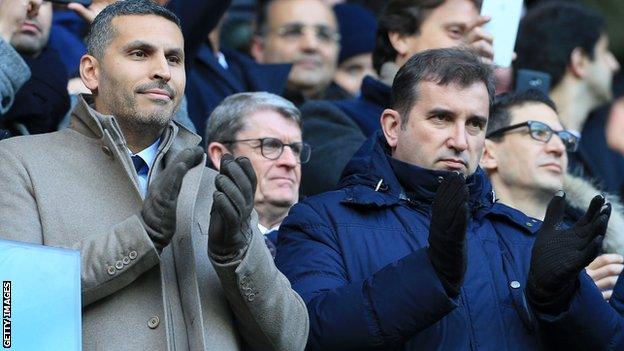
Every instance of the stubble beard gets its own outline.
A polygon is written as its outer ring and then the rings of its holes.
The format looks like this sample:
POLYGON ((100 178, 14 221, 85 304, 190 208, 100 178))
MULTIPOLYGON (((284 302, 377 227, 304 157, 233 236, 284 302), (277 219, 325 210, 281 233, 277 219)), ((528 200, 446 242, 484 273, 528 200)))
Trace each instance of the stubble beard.
POLYGON ((121 93, 111 99, 107 99, 107 107, 109 111, 114 111, 112 114, 120 123, 134 132, 139 133, 145 130, 161 129, 168 125, 176 111, 178 106, 176 105, 170 108, 157 108, 150 110, 145 110, 141 111, 138 107, 135 97, 127 93, 121 93))
POLYGON ((45 39, 39 36, 30 35, 18 32, 13 35, 10 42, 17 52, 24 56, 31 57, 35 57, 42 52, 44 47, 47 42, 47 38, 45 39))

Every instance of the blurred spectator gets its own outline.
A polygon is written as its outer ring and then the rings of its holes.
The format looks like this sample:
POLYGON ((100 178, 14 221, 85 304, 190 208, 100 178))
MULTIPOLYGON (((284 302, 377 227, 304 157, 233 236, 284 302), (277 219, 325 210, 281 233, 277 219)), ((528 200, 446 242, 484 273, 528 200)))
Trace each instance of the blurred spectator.
POLYGON ((624 156, 609 148, 605 131, 608 116, 609 106, 603 107, 589 116, 592 110, 612 99, 611 85, 613 74, 619 69, 619 65, 609 49, 609 39, 605 32, 604 22, 600 15, 580 5, 557 2, 550 2, 543 5, 539 5, 530 10, 521 22, 516 45, 517 58, 514 64, 514 71, 525 68, 545 72, 551 76, 551 87, 550 96, 557 105, 562 124, 568 129, 580 131, 581 143, 578 152, 570 155, 570 172, 596 181, 601 188, 611 193, 621 195, 624 183, 624 156))
POLYGON ((107 6, 119 0, 92 0, 91 5, 87 7, 79 3, 70 3, 66 6, 58 5, 54 5, 52 28, 50 39, 50 45, 59 51, 61 58, 67 69, 70 79, 69 94, 88 93, 88 90, 79 81, 79 66, 81 57, 87 52, 87 49, 84 40, 90 25, 98 14, 107 6), (74 77, 74 81, 70 80, 74 77))
POLYGON ((340 35, 334 14, 330 7, 319 0, 271 0, 263 3, 260 7, 257 19, 257 33, 252 42, 251 53, 257 62, 264 63, 292 63, 292 68, 289 75, 284 96, 297 105, 309 99, 323 99, 335 73, 338 56, 340 35))
POLYGON ((290 65, 267 65, 259 64, 247 56, 235 51, 220 46, 219 35, 222 17, 231 2, 228 0, 203 1, 199 2, 185 0, 173 0, 166 6, 180 17, 185 41, 185 49, 187 68, 187 78, 186 95, 188 102, 188 115, 192 121, 199 135, 205 135, 206 124, 210 114, 221 101, 228 96, 236 93, 250 91, 266 91, 280 95, 284 92, 288 73, 290 69, 290 65), (213 34, 210 41, 209 33, 213 34))
POLYGON ((620 98, 612 104, 607 123, 605 127, 606 135, 606 141, 610 148, 624 155, 624 99, 620 98))
POLYGON ((380 128, 379 115, 390 103, 390 87, 398 69, 414 54, 429 49, 470 45, 473 49, 489 59, 492 54, 492 37, 480 27, 488 19, 479 16, 480 0, 444 0, 430 1, 396 0, 390 2, 380 17, 375 48, 373 52, 373 64, 381 79, 365 78, 362 88, 362 97, 358 100, 338 101, 337 105, 360 126, 365 135, 369 136, 380 128))
MULTIPOLYGON (((86 47, 84 40, 89 24, 74 11, 58 6, 53 6, 53 18, 51 31, 49 41, 49 45, 57 50, 70 78, 74 78, 79 77, 79 67, 80 59, 86 52, 86 47)), ((73 93, 70 89, 70 94, 73 93)))
POLYGON ((355 99, 327 102, 313 102, 301 107, 304 123, 304 139, 311 144, 316 156, 303 169, 302 194, 310 195, 334 189, 343 169, 367 136, 371 135, 380 128, 379 117, 385 108, 391 106, 390 87, 400 66, 414 54, 427 49, 461 46, 469 46, 482 55, 486 61, 492 56, 492 37, 480 27, 489 20, 479 16, 480 0, 392 0, 387 6, 379 19, 373 58, 374 67, 380 78, 365 77, 362 83, 360 97, 355 99))
POLYGON ((621 63, 624 58, 624 32, 622 29, 621 22, 624 17, 624 3, 619 0, 576 0, 582 3, 602 14, 605 19, 606 27, 606 31, 610 39, 610 46, 615 56, 621 63))
POLYGON ((256 0, 232 0, 232 3, 223 18, 222 29, 220 35, 221 46, 248 55, 250 54, 250 47, 254 31, 254 23, 256 15, 256 0))
POLYGON ((17 94, 12 108, 5 114, 0 122, 0 127, 7 129, 14 135, 43 133, 57 130, 59 123, 68 111, 70 107, 69 97, 66 89, 67 85, 67 72, 56 51, 47 45, 50 32, 52 17, 52 6, 50 2, 45 1, 38 7, 33 5, 29 10, 25 20, 11 38, 10 43, 22 57, 31 69, 32 77, 24 85, 17 94))
MULTIPOLYGON (((41 5, 41 0, 22 0, 18 1, 8 0, 0 0, 0 122, 13 103, 17 92, 20 88, 30 77, 30 70, 24 61, 10 44, 10 41, 13 36, 21 27, 29 12, 36 11, 41 5)), ((0 139, 6 137, 8 132, 4 131, 0 129, 0 139)))
POLYGON ((360 89, 364 76, 370 76, 377 77, 372 65, 372 52, 375 44, 376 26, 376 19, 371 12, 360 6, 349 4, 338 4, 333 9, 339 24, 341 39, 340 43, 341 45, 337 68, 334 77, 334 81, 330 86, 326 99, 344 99, 356 97, 360 94, 360 89))
MULTIPOLYGON (((570 210, 567 217, 570 224, 579 218, 584 208, 594 196, 601 193, 588 182, 580 178, 566 174, 568 160, 567 153, 576 151, 580 140, 572 133, 564 129, 559 120, 554 103, 544 94, 535 90, 529 90, 521 93, 500 96, 490 111, 486 144, 481 163, 482 168, 486 171, 492 183, 493 189, 499 202, 516 209, 533 218, 543 221, 549 201, 558 190, 563 189, 567 192, 566 202, 577 210, 570 210)), ((615 210, 611 216, 604 243, 605 251, 612 253, 599 256, 589 265, 587 272, 601 290, 605 299, 610 298, 618 276, 622 271, 624 258, 619 253, 624 253, 624 216, 615 210)), ((610 199, 612 205, 622 209, 621 204, 610 199)))
POLYGON ((174 112, 182 100, 185 83, 184 42, 179 22, 174 14, 148 0, 124 0, 106 7, 94 20, 87 41, 89 52, 81 59, 80 74, 92 95, 82 95, 73 111, 71 127, 55 132, 0 141, 0 238, 81 250, 82 349, 131 350, 284 350, 301 349, 305 343, 308 321, 304 304, 275 266, 256 226, 253 204, 254 172, 248 160, 224 159, 220 175, 204 167, 205 153, 197 145, 201 138, 172 121, 174 112))
POLYGON ((213 112, 209 118, 206 136, 207 153, 214 166, 218 169, 223 154, 230 153, 237 157, 244 156, 251 160, 258 182, 256 190, 254 207, 258 215, 259 231, 271 241, 268 245, 274 255, 278 228, 292 206, 298 201, 301 172, 301 163, 307 162, 310 157, 310 146, 302 142, 301 125, 301 117, 299 111, 291 102, 273 94, 262 92, 255 93, 239 93, 226 98, 213 112))

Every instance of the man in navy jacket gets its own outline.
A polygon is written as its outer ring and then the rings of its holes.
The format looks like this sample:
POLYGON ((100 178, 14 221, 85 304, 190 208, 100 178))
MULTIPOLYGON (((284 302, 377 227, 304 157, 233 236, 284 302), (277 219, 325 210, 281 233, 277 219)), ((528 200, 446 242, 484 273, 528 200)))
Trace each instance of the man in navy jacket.
POLYGON ((358 98, 334 101, 310 102, 301 107, 304 123, 304 138, 312 145, 316 156, 303 167, 302 190, 303 195, 312 195, 335 189, 342 171, 347 163, 357 150, 364 139, 370 136, 380 129, 379 116, 391 103, 391 86, 398 69, 415 53, 430 49, 463 46, 467 45, 476 51, 485 61, 492 58, 492 37, 480 26, 488 20, 479 16, 480 0, 401 1, 401 0, 390 1, 379 18, 377 35, 373 52, 373 65, 380 79, 368 76, 362 81, 361 94, 358 98), (336 138, 327 138, 328 133, 335 134, 336 138))
MULTIPOLYGON (((491 69, 472 53, 458 49, 439 49, 420 53, 412 57, 399 71, 392 87, 393 108, 384 110, 381 119, 382 131, 375 134, 365 143, 345 169, 339 190, 308 198, 293 208, 280 229, 276 263, 306 302, 310 318, 309 350, 340 349, 507 350, 534 350, 540 345, 535 322, 523 292, 528 273, 532 246, 541 223, 512 208, 495 202, 490 183, 478 165, 484 147, 486 126, 494 91, 491 69)), ((578 281, 582 288, 599 291, 584 273, 578 281)))

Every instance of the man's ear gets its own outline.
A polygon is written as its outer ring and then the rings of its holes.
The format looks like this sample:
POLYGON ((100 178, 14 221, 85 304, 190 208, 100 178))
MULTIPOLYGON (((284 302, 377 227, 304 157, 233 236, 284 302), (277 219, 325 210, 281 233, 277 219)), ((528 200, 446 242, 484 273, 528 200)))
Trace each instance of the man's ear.
POLYGON ((573 75, 577 78, 585 78, 587 73, 587 66, 591 60, 582 48, 578 47, 571 52, 570 59, 569 69, 573 75))
POLYGON ((94 56, 86 54, 81 57, 79 69, 81 79, 84 84, 87 88, 93 92, 97 90, 99 85, 100 72, 99 67, 99 62, 94 56))
POLYGON ((253 35, 252 38, 250 48, 250 54, 254 59, 255 61, 260 63, 264 63, 264 49, 265 51, 264 42, 264 38, 258 35, 253 35))
POLYGON ((408 36, 397 32, 388 32, 388 38, 392 46, 397 52, 399 56, 406 56, 409 49, 408 40, 408 36))
POLYGON ((398 136, 400 132, 401 126, 401 117, 399 113, 395 110, 391 109, 385 109, 382 113, 380 119, 381 127, 387 142, 391 149, 395 151, 398 141, 398 136))
POLYGON ((484 151, 480 161, 480 166, 489 174, 495 171, 498 168, 496 143, 491 140, 487 139, 486 138, 485 143, 484 151))
POLYGON ((230 153, 230 151, 226 148, 224 144, 217 142, 211 142, 207 147, 207 154, 212 164, 217 171, 221 170, 220 169, 220 163, 221 159, 225 153, 230 153))

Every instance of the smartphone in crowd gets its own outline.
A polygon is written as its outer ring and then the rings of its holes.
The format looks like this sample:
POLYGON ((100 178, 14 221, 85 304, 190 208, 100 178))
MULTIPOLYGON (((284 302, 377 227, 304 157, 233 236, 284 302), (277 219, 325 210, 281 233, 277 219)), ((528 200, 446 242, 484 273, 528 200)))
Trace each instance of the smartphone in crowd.
POLYGON ((517 73, 515 83, 515 91, 520 92, 525 91, 529 89, 535 89, 540 91, 547 95, 549 94, 551 78, 550 75, 544 72, 526 69, 520 69, 517 73))
POLYGON ((46 1, 58 4, 61 4, 66 5, 70 3, 77 3, 81 4, 86 7, 90 6, 92 2, 92 0, 46 0, 46 1))
POLYGON ((483 0, 481 11, 481 16, 488 16, 492 19, 483 26, 493 36, 494 64, 500 67, 510 67, 512 60, 518 28, 523 8, 523 0, 483 0))

